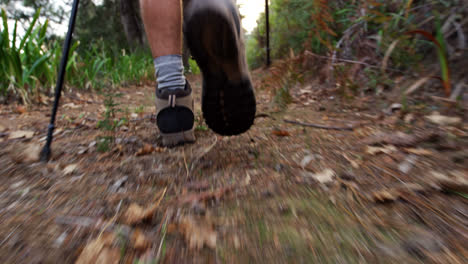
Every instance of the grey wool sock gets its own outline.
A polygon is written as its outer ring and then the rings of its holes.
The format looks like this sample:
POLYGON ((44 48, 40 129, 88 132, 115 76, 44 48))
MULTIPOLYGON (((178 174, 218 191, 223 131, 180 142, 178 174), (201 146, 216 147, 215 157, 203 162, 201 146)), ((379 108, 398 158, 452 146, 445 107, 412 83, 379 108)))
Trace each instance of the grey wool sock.
POLYGON ((158 85, 158 89, 184 89, 186 81, 184 74, 184 68, 181 55, 166 55, 154 59, 154 63, 156 74, 157 81, 158 85))

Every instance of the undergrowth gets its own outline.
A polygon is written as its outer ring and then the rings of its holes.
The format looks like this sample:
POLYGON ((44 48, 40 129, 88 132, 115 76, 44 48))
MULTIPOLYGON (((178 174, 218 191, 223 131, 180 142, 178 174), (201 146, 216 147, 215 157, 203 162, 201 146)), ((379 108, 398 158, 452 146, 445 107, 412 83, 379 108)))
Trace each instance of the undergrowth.
MULTIPOLYGON (((272 0, 270 6, 271 44, 272 58, 278 62, 273 64, 266 86, 274 90, 273 94, 281 98, 287 98, 289 93, 284 82, 296 82, 290 72, 304 73, 308 71, 341 90, 342 95, 349 97, 370 92, 378 93, 393 86, 393 78, 398 75, 411 79, 415 76, 427 75, 430 67, 439 65, 440 71, 441 89, 449 96, 451 92, 451 81, 447 39, 452 38, 452 48, 464 38, 464 31, 459 25, 467 10, 459 7, 463 1, 438 1, 432 0, 414 1, 410 0, 396 1, 364 0, 342 1, 308 0, 272 0), (315 68, 305 67, 300 63, 294 63, 287 68, 290 50, 303 60, 313 61, 312 65, 322 65, 315 68)), ((258 26, 247 38, 246 45, 249 65, 252 69, 264 66, 266 46, 265 18, 263 14, 258 21, 258 26)), ((286 100, 280 99, 278 103, 283 104, 286 100)))
MULTIPOLYGON (((37 21, 42 10, 37 10, 24 34, 20 36, 17 29, 19 21, 15 21, 13 29, 9 28, 6 12, 3 8, 1 12, 2 26, 0 34, 0 96, 6 102, 17 99, 23 103, 31 103, 41 101, 41 96, 52 94, 55 84, 62 53, 63 40, 52 37, 49 33, 48 20, 41 24, 37 21)), ((78 47, 86 44, 75 41, 71 47, 67 68, 65 89, 98 90, 124 85, 139 84, 153 77, 154 71, 150 54, 147 50, 128 53, 124 50, 117 54, 113 52, 101 42, 89 46, 81 53, 76 52, 78 47)))

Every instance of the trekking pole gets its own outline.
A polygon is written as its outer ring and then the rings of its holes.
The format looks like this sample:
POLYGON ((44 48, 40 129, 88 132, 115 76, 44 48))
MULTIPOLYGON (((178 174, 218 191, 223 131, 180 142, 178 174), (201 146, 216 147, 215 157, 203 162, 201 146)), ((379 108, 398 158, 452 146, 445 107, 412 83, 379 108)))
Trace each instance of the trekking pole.
POLYGON ((78 8, 79 0, 74 0, 68 27, 68 30, 62 52, 62 56, 60 64, 58 76, 55 89, 55 97, 51 115, 50 124, 48 125, 48 129, 46 143, 40 154, 40 160, 44 162, 49 161, 51 154, 51 144, 53 140, 53 134, 55 126, 55 121, 60 99, 66 70, 71 42, 78 8))

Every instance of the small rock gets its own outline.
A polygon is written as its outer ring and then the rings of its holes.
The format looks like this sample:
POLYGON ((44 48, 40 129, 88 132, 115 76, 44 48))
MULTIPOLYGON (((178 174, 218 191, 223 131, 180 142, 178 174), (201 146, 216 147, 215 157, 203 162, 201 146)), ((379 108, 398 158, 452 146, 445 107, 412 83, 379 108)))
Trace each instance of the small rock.
POLYGON ((53 246, 56 248, 60 248, 63 243, 65 240, 68 234, 67 232, 63 232, 54 242, 53 246))
POLYGON ((308 155, 306 156, 305 156, 302 160, 300 164, 302 168, 304 168, 313 160, 315 160, 315 155, 308 155))
POLYGON ((402 108, 402 104, 398 103, 395 103, 391 105, 390 108, 392 111, 400 110, 402 108))
POLYGON ((406 159, 401 163, 398 166, 399 171, 406 174, 412 169, 414 165, 418 158, 416 155, 411 155, 413 154, 409 155, 408 155, 406 159))
POLYGON ((25 182, 26 181, 22 180, 16 183, 11 185, 10 188, 12 189, 16 189, 25 183, 25 182))

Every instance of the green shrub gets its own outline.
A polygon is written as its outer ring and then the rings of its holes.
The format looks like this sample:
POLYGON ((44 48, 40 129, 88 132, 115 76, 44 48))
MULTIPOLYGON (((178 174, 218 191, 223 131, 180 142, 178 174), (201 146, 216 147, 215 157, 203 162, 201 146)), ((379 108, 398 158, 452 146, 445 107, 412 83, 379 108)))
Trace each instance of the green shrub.
MULTIPOLYGON (((1 10, 2 25, 0 36, 0 95, 4 97, 15 94, 24 103, 31 103, 42 94, 51 94, 54 88, 62 55, 62 39, 52 39, 47 35, 48 27, 47 19, 42 25, 37 23, 40 13, 40 9, 35 13, 31 22, 23 36, 17 36, 17 20, 13 29, 9 30, 6 10, 1 10)), ((77 50, 81 43, 75 41, 72 46, 66 68, 66 87, 73 87, 78 89, 95 90, 100 90, 104 88, 137 83, 153 78, 154 72, 151 56, 148 50, 138 50, 132 53, 128 53, 124 50, 116 54, 102 40, 98 40, 78 54, 77 50)))

